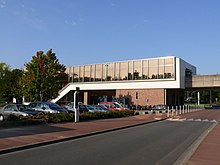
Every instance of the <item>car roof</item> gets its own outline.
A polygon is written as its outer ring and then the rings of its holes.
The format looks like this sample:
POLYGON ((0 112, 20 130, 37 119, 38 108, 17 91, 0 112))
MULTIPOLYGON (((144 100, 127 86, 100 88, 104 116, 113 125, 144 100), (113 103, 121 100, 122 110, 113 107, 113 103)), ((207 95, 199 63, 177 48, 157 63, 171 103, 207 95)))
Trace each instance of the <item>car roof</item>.
POLYGON ((114 104, 116 102, 100 102, 100 104, 114 104))

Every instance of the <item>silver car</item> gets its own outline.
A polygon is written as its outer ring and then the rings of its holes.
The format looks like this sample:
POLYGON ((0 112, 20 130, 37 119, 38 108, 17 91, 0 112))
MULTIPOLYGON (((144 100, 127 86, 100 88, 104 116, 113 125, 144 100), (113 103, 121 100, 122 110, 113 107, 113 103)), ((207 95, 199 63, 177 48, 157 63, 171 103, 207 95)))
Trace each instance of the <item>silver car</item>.
POLYGON ((0 110, 0 122, 3 121, 4 121, 4 114, 3 110, 0 110))
POLYGON ((36 111, 38 111, 46 113, 68 113, 68 111, 62 107, 55 103, 49 102, 33 102, 28 105, 31 109, 32 109, 36 111))
POLYGON ((20 118, 28 116, 28 113, 23 112, 19 109, 18 108, 16 104, 7 104, 9 105, 5 105, 1 110, 0 115, 1 113, 0 117, 0 121, 4 121, 2 120, 6 119, 11 115, 15 116, 20 118))

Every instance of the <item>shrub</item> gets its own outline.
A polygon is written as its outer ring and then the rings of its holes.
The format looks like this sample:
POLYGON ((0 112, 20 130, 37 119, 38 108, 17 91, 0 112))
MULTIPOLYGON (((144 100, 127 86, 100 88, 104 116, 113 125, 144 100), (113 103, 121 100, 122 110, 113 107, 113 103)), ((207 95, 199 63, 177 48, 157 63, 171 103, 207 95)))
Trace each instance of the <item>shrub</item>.
MULTIPOLYGON (((10 115, 9 118, 5 121, 0 123, 0 128, 4 128, 20 126, 33 125, 37 124, 54 123, 70 122, 74 121, 75 117, 74 118, 74 113, 59 113, 55 114, 47 113, 40 113, 39 115, 35 116, 30 116, 20 119, 20 118, 13 115, 10 115)), ((81 121, 92 120, 102 119, 111 118, 123 117, 130 116, 134 115, 134 111, 126 110, 124 111, 118 111, 102 112, 92 113, 88 112, 80 114, 80 119, 81 121)))
POLYGON ((114 118, 121 117, 125 117, 134 115, 134 111, 126 110, 122 111, 117 111, 103 112, 99 112, 93 113, 87 112, 80 115, 80 120, 86 120, 99 119, 114 118))

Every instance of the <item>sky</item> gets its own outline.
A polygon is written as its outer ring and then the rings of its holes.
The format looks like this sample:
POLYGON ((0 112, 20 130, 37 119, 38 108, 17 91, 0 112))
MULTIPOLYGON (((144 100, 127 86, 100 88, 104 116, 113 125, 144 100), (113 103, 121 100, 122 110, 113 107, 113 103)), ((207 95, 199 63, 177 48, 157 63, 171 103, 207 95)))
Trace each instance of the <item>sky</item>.
POLYGON ((24 68, 24 64, 30 62, 37 51, 43 51, 46 53, 50 48, 55 53, 60 63, 69 66, 119 61, 152 58, 167 56, 174 56, 179 57, 197 67, 197 74, 220 74, 220 0, 61 0, 0 0, 0 61, 10 65, 12 69, 17 68, 21 69, 24 68))

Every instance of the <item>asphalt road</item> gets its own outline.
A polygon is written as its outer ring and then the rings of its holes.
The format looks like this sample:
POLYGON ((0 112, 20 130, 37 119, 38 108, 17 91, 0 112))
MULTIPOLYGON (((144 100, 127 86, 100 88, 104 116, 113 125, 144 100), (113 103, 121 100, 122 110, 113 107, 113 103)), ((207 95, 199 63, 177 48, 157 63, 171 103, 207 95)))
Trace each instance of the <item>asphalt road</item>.
POLYGON ((72 164, 76 165, 80 164, 81 165, 133 165, 148 165, 158 164, 169 165, 175 162, 180 155, 205 131, 214 123, 208 122, 189 121, 181 122, 163 121, 161 122, 153 123, 122 130, 88 137, 55 144, 21 151, 7 154, 0 156, 0 165, 11 165, 15 164, 30 165, 52 165, 50 164, 59 165, 72 164))

